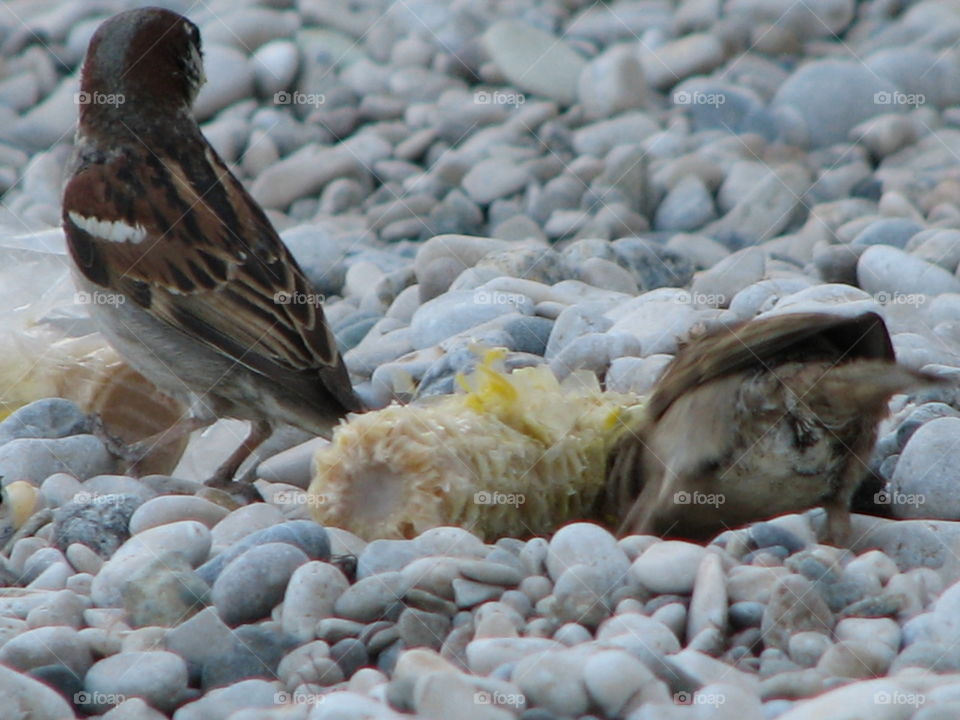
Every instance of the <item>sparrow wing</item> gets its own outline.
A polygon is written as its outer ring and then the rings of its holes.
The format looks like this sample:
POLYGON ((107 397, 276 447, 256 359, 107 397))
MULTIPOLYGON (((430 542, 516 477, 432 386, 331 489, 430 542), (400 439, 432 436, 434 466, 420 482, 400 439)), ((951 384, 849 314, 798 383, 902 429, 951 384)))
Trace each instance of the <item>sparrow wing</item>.
POLYGON ((784 352, 795 349, 800 352, 819 353, 820 357, 828 356, 839 363, 854 358, 876 359, 894 361, 894 353, 887 329, 881 317, 872 311, 857 316, 845 317, 821 313, 782 314, 754 320, 728 328, 722 328, 694 340, 683 348, 658 382, 648 407, 651 419, 658 419, 678 397, 699 385, 752 366, 773 367, 784 352))
POLYGON ((202 138, 187 152, 142 155, 119 153, 100 162, 80 163, 66 186, 63 204, 64 226, 77 267, 91 282, 121 292, 166 323, 248 368, 280 382, 307 373, 318 373, 327 389, 349 410, 360 409, 332 333, 326 322, 318 295, 260 208, 202 138))

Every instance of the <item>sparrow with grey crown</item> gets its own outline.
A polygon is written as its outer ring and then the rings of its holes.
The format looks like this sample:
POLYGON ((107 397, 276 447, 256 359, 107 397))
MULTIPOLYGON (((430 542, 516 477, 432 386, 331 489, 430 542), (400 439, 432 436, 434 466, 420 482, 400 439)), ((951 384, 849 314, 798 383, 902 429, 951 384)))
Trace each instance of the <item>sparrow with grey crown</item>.
POLYGON ((278 425, 291 425, 325 437, 346 413, 362 409, 319 303, 287 301, 319 297, 261 209, 205 139, 192 115, 192 104, 204 79, 199 29, 190 20, 163 8, 143 8, 120 13, 103 23, 92 37, 82 71, 76 146, 63 196, 63 225, 78 287, 85 292, 111 293, 114 301, 94 304, 90 308, 104 335, 123 358, 165 393, 187 403, 196 426, 224 416, 252 421, 250 437, 217 471, 213 480, 228 481, 247 454, 278 425))

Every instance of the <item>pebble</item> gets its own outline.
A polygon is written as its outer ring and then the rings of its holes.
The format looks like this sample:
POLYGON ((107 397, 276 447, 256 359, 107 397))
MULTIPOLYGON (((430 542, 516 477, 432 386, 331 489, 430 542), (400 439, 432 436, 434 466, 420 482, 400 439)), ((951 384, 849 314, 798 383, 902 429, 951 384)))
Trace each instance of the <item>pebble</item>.
POLYGON ((130 519, 128 526, 132 535, 147 529, 172 522, 194 520, 212 528, 229 513, 226 509, 202 498, 190 496, 160 496, 147 501, 138 507, 130 519))
POLYGON ((116 462, 101 440, 92 435, 74 435, 55 439, 25 437, 13 439, 0 446, 0 473, 9 482, 23 480, 39 486, 47 477, 56 473, 68 473, 82 479, 111 472, 116 462))
POLYGON ((104 711, 130 697, 140 697, 153 707, 163 712, 169 712, 183 701, 187 691, 187 670, 185 662, 176 654, 165 651, 149 651, 145 652, 123 652, 97 662, 87 672, 84 679, 84 686, 92 701, 84 704, 96 712, 104 711))
POLYGON ((579 76, 586 64, 585 60, 563 40, 521 21, 515 20, 501 20, 490 27, 483 35, 483 43, 492 61, 503 75, 513 84, 524 91, 550 99, 564 105, 572 105, 575 101, 579 76))
POLYGON ((767 647, 773 647, 787 652, 790 636, 796 633, 811 631, 824 633, 829 636, 833 629, 834 619, 826 603, 810 581, 799 575, 789 575, 779 580, 772 588, 769 602, 764 612, 761 624, 761 628, 767 647))
POLYGON ((323 562, 314 561, 303 564, 292 573, 283 598, 281 621, 284 631, 301 641, 307 641, 314 637, 317 624, 322 619, 332 617, 336 602, 349 586, 349 582, 340 570, 333 565, 323 562))
POLYGON ((634 561, 629 570, 631 578, 652 591, 658 593, 690 594, 694 589, 699 567, 706 553, 703 547, 690 543, 678 541, 666 541, 653 545, 634 561))
POLYGON ((294 545, 281 542, 274 542, 254 546, 228 563, 218 575, 212 586, 210 597, 224 623, 233 626, 254 621, 267 616, 280 601, 295 570, 309 561, 308 555, 294 545))
POLYGON ((42 718, 68 718, 74 716, 72 707, 63 696, 47 684, 34 679, 11 668, 0 665, 0 696, 5 698, 7 711, 15 716, 38 720, 42 718))

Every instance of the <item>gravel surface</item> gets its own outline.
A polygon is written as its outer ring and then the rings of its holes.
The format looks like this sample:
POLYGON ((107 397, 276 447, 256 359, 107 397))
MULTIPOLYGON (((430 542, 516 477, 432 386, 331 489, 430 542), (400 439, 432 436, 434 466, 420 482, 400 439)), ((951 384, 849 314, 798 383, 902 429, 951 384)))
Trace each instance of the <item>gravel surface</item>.
MULTIPOLYGON (((956 378, 960 369, 960 6, 955 3, 833 0, 625 0, 599 4, 559 0, 213 2, 170 2, 202 28, 208 79, 195 108, 209 139, 261 203, 316 285, 360 392, 371 406, 453 392, 455 375, 475 366, 474 342, 507 347, 507 367, 546 364, 560 377, 587 368, 612 391, 646 393, 689 331, 783 311, 880 312, 902 363, 956 378)), ((504 538, 487 545, 464 528, 438 528, 408 540, 364 540, 309 522, 307 451, 295 449, 264 464, 260 487, 270 502, 236 508, 204 493, 193 474, 126 478, 85 414, 68 400, 38 400, 0 422, 0 477, 34 485, 50 515, 16 538, 0 566, 0 706, 35 720, 86 714, 117 720, 332 720, 362 718, 718 720, 930 720, 960 717, 960 404, 954 387, 894 397, 871 464, 878 482, 856 505, 883 517, 856 515, 849 550, 817 544, 822 511, 784 517, 722 535, 706 547, 642 535, 617 539, 601 526, 576 522, 545 538, 504 538)), ((11 271, 33 251, 58 253, 59 192, 77 110, 77 69, 96 25, 131 4, 12 1, 0 6, 0 252, 6 259, 0 307, 16 324, 41 319, 68 329, 85 298, 51 311, 46 283, 65 278, 61 257, 40 272, 11 271)), ((212 453, 233 436, 221 431, 195 453, 212 453)), ((6 514, 0 532, 9 541, 17 524, 6 514)))

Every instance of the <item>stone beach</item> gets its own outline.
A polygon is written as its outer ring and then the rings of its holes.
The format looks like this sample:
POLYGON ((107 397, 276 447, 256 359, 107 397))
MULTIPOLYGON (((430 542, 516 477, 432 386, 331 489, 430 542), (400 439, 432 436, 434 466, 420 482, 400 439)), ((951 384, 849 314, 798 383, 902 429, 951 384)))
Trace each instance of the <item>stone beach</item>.
MULTIPOLYGON (((451 393, 479 361, 478 346, 505 347, 507 369, 546 365, 561 379, 580 369, 593 372, 608 391, 645 394, 689 334, 767 314, 814 311, 850 315, 871 309, 885 317, 899 361, 952 381, 960 372, 960 3, 875 0, 640 0, 328 1, 168 2, 201 26, 208 79, 195 108, 207 137, 263 207, 314 284, 324 306, 360 395, 373 408, 451 393)), ((27 527, 0 509, 0 713, 39 720, 89 716, 113 720, 327 720, 413 717, 470 720, 846 720, 935 720, 960 717, 960 399, 955 383, 893 397, 870 464, 871 481, 855 499, 851 547, 820 545, 824 513, 817 509, 725 532, 706 546, 649 536, 616 537, 601 525, 576 521, 545 537, 504 537, 487 544, 468 528, 439 527, 407 539, 365 539, 310 521, 310 459, 321 441, 293 438, 258 468, 264 502, 240 506, 199 482, 237 442, 237 424, 226 422, 193 439, 182 462, 168 473, 128 477, 84 410, 43 390, 0 422, 0 478, 35 487, 39 513, 27 527)), ((83 305, 97 300, 73 292, 63 255, 59 198, 79 102, 76 75, 91 34, 106 17, 136 4, 11 1, 0 8, 0 307, 6 356, 40 323, 71 339, 91 332, 83 305)), ((0 400, 15 390, 3 369, 0 400)))

